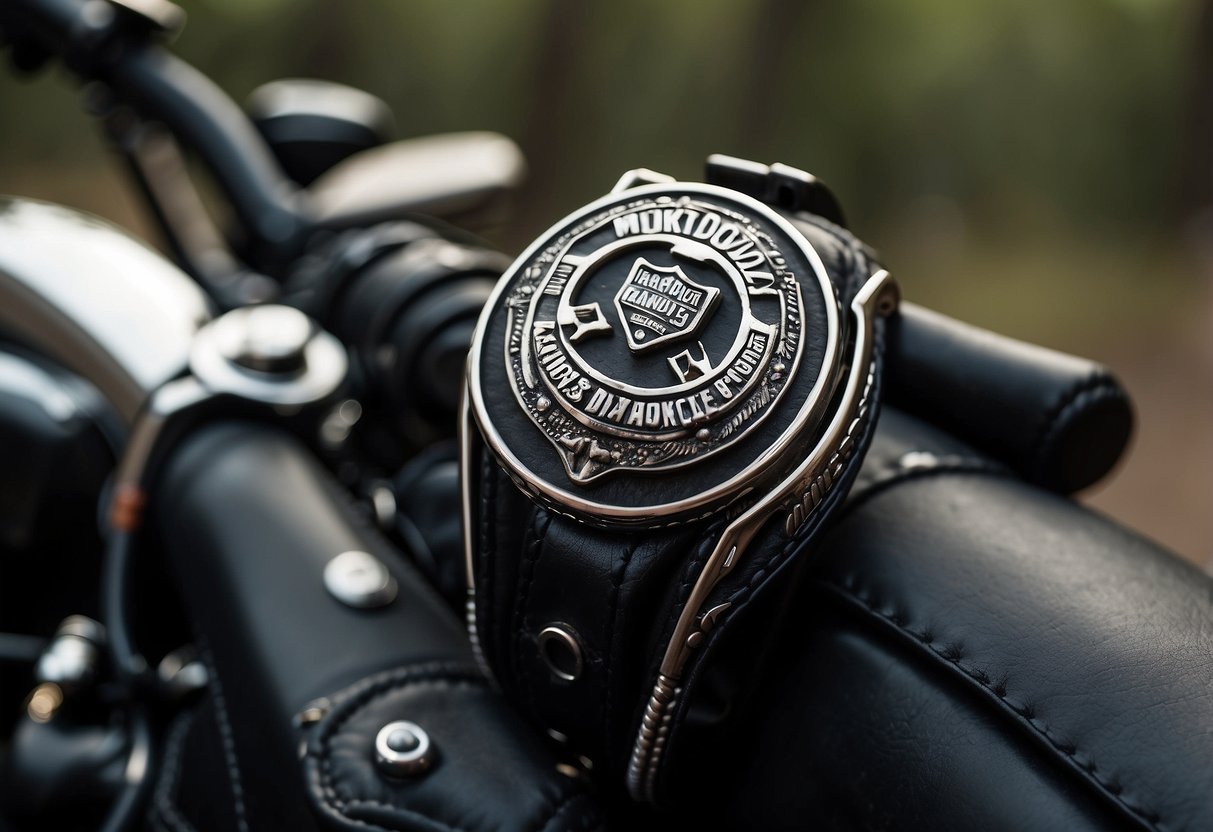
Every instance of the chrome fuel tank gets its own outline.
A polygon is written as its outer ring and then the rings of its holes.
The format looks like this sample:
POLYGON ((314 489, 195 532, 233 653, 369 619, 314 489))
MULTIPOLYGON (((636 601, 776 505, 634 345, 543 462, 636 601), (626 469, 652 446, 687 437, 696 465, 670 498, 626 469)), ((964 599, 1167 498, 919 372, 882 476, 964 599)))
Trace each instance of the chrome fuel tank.
POLYGON ((203 292, 187 275, 155 251, 122 230, 94 216, 56 205, 20 198, 0 197, 0 337, 17 341, 92 382, 128 425, 153 389, 185 370, 193 334, 212 316, 211 305, 203 292))

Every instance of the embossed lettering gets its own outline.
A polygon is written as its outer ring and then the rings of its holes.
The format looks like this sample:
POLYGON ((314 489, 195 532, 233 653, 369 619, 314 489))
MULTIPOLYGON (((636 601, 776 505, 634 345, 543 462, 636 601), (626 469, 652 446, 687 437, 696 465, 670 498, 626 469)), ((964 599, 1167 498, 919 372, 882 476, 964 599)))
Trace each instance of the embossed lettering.
POLYGON ((712 236, 722 223, 720 217, 714 214, 705 214, 691 234, 695 238, 706 240, 712 237, 712 236))
POLYGON ((630 213, 614 219, 613 225, 617 237, 623 237, 639 233, 639 221, 637 213, 630 213))

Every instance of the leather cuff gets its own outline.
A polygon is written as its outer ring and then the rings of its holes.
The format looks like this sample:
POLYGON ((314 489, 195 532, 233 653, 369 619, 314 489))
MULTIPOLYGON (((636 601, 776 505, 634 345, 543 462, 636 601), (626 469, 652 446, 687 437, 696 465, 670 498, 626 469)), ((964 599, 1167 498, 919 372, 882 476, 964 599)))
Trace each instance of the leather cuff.
POLYGON ((813 178, 792 169, 713 157, 708 178, 731 185, 682 183, 644 171, 625 177, 613 193, 564 219, 527 250, 504 276, 480 321, 470 359, 462 445, 471 629, 483 661, 514 704, 611 782, 625 774, 633 798, 657 801, 666 753, 684 720, 692 689, 706 676, 718 637, 753 606, 769 606, 828 515, 844 498, 872 434, 880 392, 885 320, 897 308, 897 286, 845 229, 802 210, 833 205, 813 178))

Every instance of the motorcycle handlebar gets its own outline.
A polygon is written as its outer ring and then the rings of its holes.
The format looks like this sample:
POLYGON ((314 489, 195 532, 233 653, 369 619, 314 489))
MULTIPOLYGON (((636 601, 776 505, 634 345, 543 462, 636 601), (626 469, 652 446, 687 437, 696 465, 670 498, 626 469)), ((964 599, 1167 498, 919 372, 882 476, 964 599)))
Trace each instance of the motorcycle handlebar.
POLYGON ((461 624, 417 571, 355 511, 348 494, 324 472, 304 445, 283 431, 249 422, 220 422, 192 432, 173 452, 154 491, 152 509, 187 607, 200 631, 206 633, 218 664, 246 670, 252 668, 265 677, 257 687, 274 693, 277 723, 286 724, 309 700, 383 668, 420 661, 471 661, 470 649, 461 624), (368 553, 390 575, 396 591, 370 598, 362 609, 337 597, 325 570, 336 556, 352 551, 368 553))
POLYGON ((185 145, 200 157, 233 207, 236 218, 252 243, 251 252, 258 265, 273 273, 299 255, 311 225, 304 193, 289 180, 242 109, 208 78, 151 41, 151 36, 162 24, 121 4, 97 0, 6 0, 0 10, 0 28, 12 43, 62 57, 69 68, 84 79, 105 83, 116 97, 146 117, 162 122, 185 145))
POLYGON ((243 230, 253 241, 253 259, 273 273, 300 255, 310 225, 304 194, 288 179, 241 108, 203 74, 162 48, 147 46, 131 51, 115 62, 104 76, 119 97, 139 111, 164 123, 174 135, 201 158, 230 202, 243 230))

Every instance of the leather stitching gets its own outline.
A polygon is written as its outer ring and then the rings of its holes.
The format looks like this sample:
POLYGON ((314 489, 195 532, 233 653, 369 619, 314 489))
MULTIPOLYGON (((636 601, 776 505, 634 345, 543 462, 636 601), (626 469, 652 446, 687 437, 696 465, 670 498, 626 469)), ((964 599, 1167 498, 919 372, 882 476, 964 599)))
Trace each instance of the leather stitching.
MULTIPOLYGON (((736 613, 747 599, 788 556, 807 546, 816 534, 822 523, 833 514, 839 503, 845 499, 849 492, 849 484, 844 482, 838 484, 792 537, 774 554, 767 558, 753 574, 748 582, 730 597, 731 606, 717 623, 717 633, 723 629, 726 619, 736 613)), ((878 387, 873 392, 873 402, 878 404, 883 367, 883 344, 884 327, 877 325, 874 359, 878 387)), ((865 427, 860 447, 867 448, 878 421, 878 413, 874 413, 865 427)), ((846 476, 855 477, 863 460, 863 454, 856 454, 848 463, 846 476)))
POLYGON ((605 685, 603 691, 603 738, 608 739, 612 736, 610 728, 614 709, 614 701, 617 697, 613 682, 615 661, 614 640, 619 618, 619 599, 623 579, 641 540, 638 535, 632 535, 630 543, 619 559, 617 564, 611 575, 611 588, 608 602, 604 645, 606 661, 605 685))
POLYGON ((570 793, 561 800, 554 803, 552 812, 538 821, 532 828, 537 832, 548 832, 550 827, 554 832, 558 830, 565 832, 584 832, 595 818, 591 815, 582 815, 575 825, 551 827, 557 818, 566 811, 578 801, 587 797, 584 793, 574 791, 570 793))
POLYGON ((678 619, 693 586, 697 581, 707 561, 715 547, 715 542, 723 531, 725 525, 724 521, 719 521, 706 529, 704 535, 696 544, 696 549, 684 572, 684 576, 678 586, 674 603, 669 610, 658 641, 655 646, 660 652, 656 656, 657 661, 661 660, 665 647, 671 638, 678 619))
POLYGON ((1007 477, 1009 472, 999 463, 978 456, 951 456, 943 463, 928 467, 898 468, 892 473, 879 478, 863 487, 852 490, 845 506, 838 512, 838 519, 845 517, 877 495, 907 482, 943 475, 956 474, 981 474, 1007 477))
POLYGON ((498 626, 499 616, 495 615, 492 607, 495 602, 492 564, 495 553, 495 539, 496 505, 498 484, 494 466, 486 452, 481 448, 481 481, 483 485, 481 496, 481 509, 479 518, 480 532, 480 556, 477 563, 477 595, 476 602, 478 631, 481 635, 481 649, 495 652, 499 649, 498 626))
MULTIPOLYGON (((485 687, 485 681, 476 668, 458 663, 436 663, 390 670, 362 681, 338 696, 340 703, 321 728, 315 751, 309 747, 308 755, 320 764, 320 786, 324 799, 348 822, 370 830, 388 831, 384 827, 349 815, 346 810, 368 807, 390 811, 407 822, 421 823, 434 829, 464 832, 461 828, 409 810, 403 807, 372 800, 343 801, 335 790, 331 757, 326 753, 330 739, 365 705, 410 685, 423 684, 445 686, 485 687)), ((563 798, 552 802, 550 813, 541 815, 534 828, 545 831, 558 816, 584 794, 573 790, 563 798)), ((593 817, 582 818, 582 827, 593 817)))
POLYGON ((406 821, 420 822, 433 828, 458 832, 464 830, 395 805, 371 800, 344 801, 336 792, 332 770, 332 759, 327 753, 329 740, 366 704, 411 684, 426 683, 454 686, 484 687, 486 683, 476 668, 460 663, 435 663, 389 670, 363 680, 339 695, 340 703, 324 722, 319 734, 315 751, 309 747, 307 755, 317 761, 319 769, 319 785, 324 799, 345 821, 368 829, 389 832, 385 827, 349 815, 346 810, 363 806, 389 810, 406 821))
POLYGON ((953 666, 992 695, 1044 739, 1084 775, 1094 782, 1108 797, 1149 828, 1163 832, 1169 828, 1158 813, 1127 793, 1122 784, 1102 773, 1093 757, 1079 750, 1076 743, 1061 738, 1061 731, 1036 716, 1034 703, 1014 699, 1008 695, 1006 675, 993 676, 966 659, 962 643, 942 640, 932 630, 913 630, 900 611, 884 609, 867 593, 855 588, 857 581, 853 574, 841 579, 822 579, 819 583, 858 605, 921 645, 943 661, 953 666))
MULTIPOLYGON (((371 800, 354 800, 343 805, 348 809, 355 810, 362 807, 373 809, 386 809, 397 813, 401 820, 411 824, 421 824, 424 829, 446 832, 468 832, 464 828, 451 826, 439 821, 435 821, 427 816, 399 807, 371 800)), ((397 830, 392 830, 379 824, 364 820, 342 812, 342 818, 346 823, 353 824, 373 832, 400 832, 397 830)))
POLYGON ((523 674, 522 652, 528 638, 527 623, 527 609, 533 584, 536 565, 542 553, 545 539, 553 518, 551 514, 534 506, 532 510, 530 529, 530 541, 524 545, 524 556, 519 572, 519 582, 511 627, 514 640, 512 662, 514 679, 520 687, 524 685, 530 712, 537 718, 541 717, 536 702, 533 685, 524 682, 528 677, 523 674))
POLYGON ((1045 461, 1045 455, 1058 432, 1076 412, 1086 405, 1090 399, 1108 395, 1123 398, 1124 394, 1116 380, 1100 368, 1086 378, 1074 384, 1060 395, 1057 400, 1044 414, 1034 439, 1030 446, 1033 455, 1031 469, 1036 476, 1045 461))
POLYGON ((509 596, 510 603, 507 620, 504 609, 500 617, 506 631, 503 640, 503 654, 501 658, 504 667, 506 662, 511 669, 511 686, 518 689, 521 679, 519 654, 521 650, 522 618, 524 614, 525 598, 530 589, 527 585, 528 575, 533 575, 533 566, 532 559, 535 553, 535 543, 539 536, 538 528, 539 508, 530 503, 529 516, 522 529, 522 537, 518 547, 520 555, 518 569, 515 575, 514 591, 509 596))
POLYGON ((248 832, 249 828, 245 811, 244 794, 234 737, 227 711, 219 675, 216 669, 213 654, 208 644, 201 643, 200 655, 208 671, 209 681, 207 686, 211 694, 215 708, 216 724, 220 733, 224 759, 230 781, 237 826, 240 832, 248 832))

